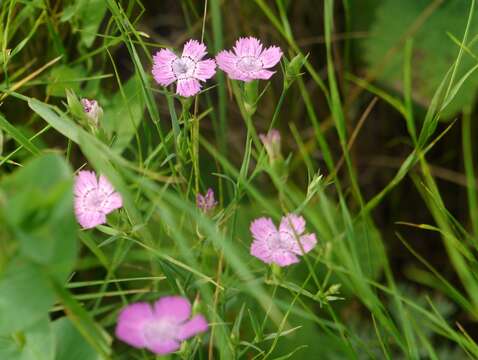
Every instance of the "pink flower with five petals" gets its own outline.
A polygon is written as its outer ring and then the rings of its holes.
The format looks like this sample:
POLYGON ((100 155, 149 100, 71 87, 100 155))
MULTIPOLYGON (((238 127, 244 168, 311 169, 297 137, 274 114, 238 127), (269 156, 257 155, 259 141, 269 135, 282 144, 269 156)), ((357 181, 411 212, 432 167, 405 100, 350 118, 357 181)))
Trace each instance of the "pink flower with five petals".
POLYGON ((168 49, 162 49, 154 55, 152 72, 156 82, 163 86, 168 86, 176 81, 177 84, 176 93, 184 97, 194 96, 200 91, 201 87, 200 81, 204 82, 214 76, 216 67, 215 61, 211 59, 202 60, 206 54, 206 45, 195 40, 189 40, 184 46, 183 51, 181 56, 177 56, 175 53, 168 49))
POLYGON ((106 223, 106 215, 117 209, 122 207, 122 198, 120 194, 116 192, 110 182, 102 175, 98 179, 95 173, 91 171, 80 171, 76 177, 74 188, 74 197, 75 214, 80 226, 86 229, 92 228, 98 225, 106 223))
POLYGON ((216 57, 216 61, 219 68, 227 73, 231 79, 240 80, 245 82, 249 82, 256 79, 262 79, 267 80, 276 72, 268 70, 276 65, 280 60, 282 56, 282 52, 280 48, 276 46, 272 46, 264 49, 259 39, 252 37, 238 39, 232 51, 226 50, 221 51, 216 57))
POLYGON ((283 217, 278 230, 271 219, 263 217, 255 220, 251 223, 250 230, 254 239, 250 250, 251 254, 268 264, 276 264, 282 267, 300 262, 298 255, 303 255, 311 251, 315 246, 317 242, 315 234, 305 233, 305 221, 303 217, 292 214, 283 217))
POLYGON ((115 333, 118 338, 124 342, 136 348, 145 348, 156 354, 162 355, 174 352, 180 348, 181 342, 187 339, 207 330, 208 326, 206 319, 201 315, 197 315, 190 318, 191 314, 191 306, 189 302, 186 298, 178 296, 166 296, 155 302, 153 307, 148 303, 141 302, 132 304, 123 309, 119 315, 115 333))

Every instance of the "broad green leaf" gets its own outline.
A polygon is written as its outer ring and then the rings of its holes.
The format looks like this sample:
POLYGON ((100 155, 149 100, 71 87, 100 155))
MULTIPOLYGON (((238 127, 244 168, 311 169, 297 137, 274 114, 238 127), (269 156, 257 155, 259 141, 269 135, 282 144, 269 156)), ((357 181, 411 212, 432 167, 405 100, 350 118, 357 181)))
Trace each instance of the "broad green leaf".
POLYGON ((0 335, 6 335, 26 329, 44 317, 54 302, 55 296, 47 275, 41 267, 23 258, 18 257, 10 261, 4 273, 0 274, 0 335))
POLYGON ((55 360, 97 360, 102 358, 98 354, 88 343, 82 336, 81 334, 75 327, 68 318, 64 317, 53 322, 53 331, 55 335, 56 349, 56 353, 55 360))
POLYGON ((95 39, 100 25, 105 15, 107 6, 105 0, 80 0, 80 10, 78 13, 78 18, 80 22, 81 30, 81 41, 86 47, 90 47, 95 39))
MULTIPOLYGON (((417 103, 427 106, 440 83, 455 59, 460 49, 459 45, 455 44, 447 34, 451 34, 456 38, 461 39, 465 30, 470 6, 470 1, 445 1, 433 11, 429 17, 424 17, 425 21, 413 35, 414 43, 412 58, 412 74, 413 98, 417 103)), ((411 28, 432 2, 428 0, 405 1, 385 0, 380 2, 376 15, 375 21, 371 27, 371 35, 366 37, 363 42, 363 53, 370 69, 379 69, 390 49, 395 47, 398 51, 388 61, 384 71, 380 73, 379 80, 395 90, 402 91, 403 87, 401 66, 403 62, 404 48, 402 38, 411 28)), ((458 94, 444 111, 444 116, 450 116, 459 111, 466 105, 470 105, 474 99, 478 83, 478 74, 472 74, 463 85, 458 94)), ((476 62, 469 55, 465 54, 462 59, 455 79, 461 78, 476 62)), ((478 32, 478 22, 472 21, 470 29, 470 38, 478 32)), ((469 49, 475 52, 478 48, 476 41, 469 49)), ((478 11, 475 11, 475 19, 478 11)))
POLYGON ((114 150, 121 152, 129 143, 137 130, 139 124, 143 117, 145 106, 141 93, 141 83, 137 76, 133 76, 122 88, 123 92, 119 91, 112 98, 109 103, 105 102, 103 121, 101 125, 110 136, 114 136, 115 140, 112 146, 114 150))
POLYGON ((47 316, 45 316, 29 328, 23 332, 17 333, 12 336, 0 337, 0 359, 17 360, 56 360, 54 352, 55 343, 50 322, 47 316))
POLYGON ((66 89, 71 89, 76 92, 80 92, 80 88, 82 80, 86 75, 84 68, 80 66, 71 67, 66 65, 61 65, 52 69, 48 78, 47 93, 52 96, 65 97, 66 95, 66 89))
POLYGON ((6 199, 2 210, 3 216, 15 238, 20 244, 21 253, 30 259, 45 266, 58 280, 64 281, 73 267, 77 252, 76 231, 77 226, 74 218, 72 186, 73 181, 72 172, 66 162, 59 155, 49 154, 34 159, 24 167, 5 179, 0 185, 6 199))

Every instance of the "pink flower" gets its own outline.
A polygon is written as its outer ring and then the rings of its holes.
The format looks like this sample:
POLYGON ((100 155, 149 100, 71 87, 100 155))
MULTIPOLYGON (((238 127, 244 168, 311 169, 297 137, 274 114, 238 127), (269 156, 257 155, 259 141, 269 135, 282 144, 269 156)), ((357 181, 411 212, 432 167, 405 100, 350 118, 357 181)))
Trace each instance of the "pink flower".
POLYGON ((101 175, 98 182, 96 174, 91 171, 80 171, 75 180, 74 192, 75 198, 75 215, 80 225, 85 229, 92 228, 98 225, 106 223, 106 215, 114 210, 122 207, 122 199, 120 194, 116 192, 111 184, 105 177, 101 175))
POLYGON ((207 322, 202 315, 197 315, 189 319, 191 314, 191 305, 187 299, 179 296, 167 296, 160 299, 152 306, 148 303, 141 302, 132 304, 123 309, 119 315, 116 330, 116 336, 125 343, 137 348, 146 348, 154 353, 162 355, 174 352, 180 348, 181 342, 187 339, 207 330, 208 326, 207 322))
POLYGON ((304 233, 305 229, 305 221, 303 217, 292 214, 283 217, 278 230, 270 218, 260 218, 255 220, 251 223, 250 230, 254 239, 250 250, 251 254, 268 264, 274 263, 282 267, 290 265, 299 262, 298 255, 303 255, 311 251, 315 246, 317 242, 315 234, 304 233))
POLYGON ((281 48, 274 46, 264 49, 261 43, 258 39, 251 37, 238 39, 232 51, 224 50, 219 53, 215 58, 219 68, 227 73, 230 78, 247 82, 257 79, 261 79, 268 80, 274 73, 273 71, 265 70, 273 67, 280 61, 282 54, 281 48))
POLYGON ((153 58, 153 67, 152 72, 155 80, 162 86, 168 86, 176 81, 177 83, 177 94, 186 97, 192 96, 196 94, 200 91, 201 87, 200 81, 205 81, 210 78, 215 74, 216 62, 211 59, 201 60, 206 54, 206 45, 195 40, 189 40, 185 45, 181 56, 179 57, 168 49, 163 49, 156 53, 153 58))
POLYGON ((210 188, 209 188, 206 193, 205 195, 199 194, 197 194, 197 200, 196 198, 197 206, 197 207, 206 213, 214 209, 217 204, 217 201, 215 200, 214 191, 210 188))

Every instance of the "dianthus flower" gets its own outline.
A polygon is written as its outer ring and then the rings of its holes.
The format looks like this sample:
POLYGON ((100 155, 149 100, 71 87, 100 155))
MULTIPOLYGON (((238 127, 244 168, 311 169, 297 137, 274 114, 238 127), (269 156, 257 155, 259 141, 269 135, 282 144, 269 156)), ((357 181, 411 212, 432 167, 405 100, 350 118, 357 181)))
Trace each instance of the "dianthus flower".
POLYGON ((75 180, 74 193, 75 215, 80 225, 85 229, 92 228, 98 225, 106 223, 106 215, 117 209, 122 207, 122 198, 120 194, 116 192, 111 184, 105 177, 101 175, 98 181, 96 174, 91 171, 80 171, 75 180))
POLYGON ((255 79, 269 79, 274 73, 274 71, 267 70, 276 65, 280 60, 282 56, 282 52, 280 48, 276 46, 272 46, 264 49, 259 39, 251 37, 247 38, 239 38, 232 50, 234 51, 226 50, 221 51, 216 57, 216 61, 219 68, 227 73, 231 79, 239 80, 249 82, 255 79))
POLYGON ((206 45, 195 40, 189 40, 184 46, 182 54, 179 58, 175 53, 168 49, 162 49, 153 56, 153 63, 154 61, 152 72, 155 80, 162 86, 168 86, 174 82, 177 82, 176 93, 184 97, 192 96, 196 94, 200 91, 201 87, 200 81, 205 81, 215 75, 216 62, 211 59, 202 60, 206 53, 206 45))
POLYGON ((201 315, 193 316, 190 320, 191 312, 191 305, 187 299, 179 296, 166 296, 155 302, 153 306, 148 303, 141 302, 132 304, 124 308, 119 315, 115 333, 118 338, 124 342, 136 348, 145 348, 157 354, 162 355, 174 352, 180 348, 181 342, 187 339, 207 330, 208 326, 206 319, 201 315))
POLYGON ((282 267, 290 265, 299 262, 298 255, 303 255, 311 251, 315 246, 317 242, 315 234, 305 233, 305 221, 303 217, 292 214, 282 217, 278 230, 271 219, 263 217, 255 220, 251 223, 250 230, 254 239, 250 250, 251 254, 268 264, 274 263, 282 267))

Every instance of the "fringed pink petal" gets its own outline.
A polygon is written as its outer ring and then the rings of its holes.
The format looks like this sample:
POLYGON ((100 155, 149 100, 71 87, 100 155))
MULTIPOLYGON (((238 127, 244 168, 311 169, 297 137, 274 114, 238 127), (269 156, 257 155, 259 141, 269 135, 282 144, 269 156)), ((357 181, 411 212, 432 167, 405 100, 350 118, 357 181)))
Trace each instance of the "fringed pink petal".
POLYGON ((273 261, 273 255, 270 248, 269 247, 266 240, 256 240, 251 244, 250 253, 251 255, 259 259, 265 263, 270 265, 273 261))
POLYGON ((213 77, 216 72, 216 63, 215 61, 211 59, 206 59, 208 60, 199 61, 196 65, 194 76, 197 80, 205 81, 213 77))
POLYGON ((279 249, 279 250, 274 251, 273 256, 272 255, 273 262, 282 267, 291 265, 292 264, 297 263, 300 261, 298 257, 294 254, 289 251, 283 249, 279 249))
POLYGON ((275 72, 273 71, 263 70, 258 71, 254 72, 251 78, 256 79, 266 80, 270 79, 275 72))
POLYGON ((192 40, 192 39, 185 43, 182 54, 183 57, 189 57, 196 62, 201 60, 206 54, 207 50, 206 46, 202 43, 201 43, 196 40, 192 40))
POLYGON ((144 326, 153 319, 153 314, 151 306, 147 303, 136 303, 126 307, 120 312, 115 332, 117 338, 126 343, 137 348, 142 348, 146 346, 146 340, 143 333, 144 326))
POLYGON ((279 227, 279 231, 282 232, 286 232, 299 236, 305 231, 305 219, 301 216, 300 216, 293 214, 288 214, 281 219, 281 222, 279 227))
POLYGON ((157 83, 163 86, 167 86, 174 82, 176 79, 175 75, 172 69, 172 63, 177 57, 171 50, 167 49, 161 49, 153 58, 153 66, 152 73, 154 78, 157 83))
POLYGON ((185 340, 198 334, 207 331, 208 327, 208 324, 205 318, 201 315, 195 315, 192 319, 181 325, 177 337, 178 340, 185 340))
POLYGON ((86 193, 97 188, 98 182, 95 173, 91 171, 86 171, 84 170, 79 172, 75 179, 74 192, 75 196, 81 196, 86 193))
POLYGON ((271 236, 277 233, 277 229, 276 227, 270 218, 261 217, 253 221, 250 226, 250 230, 252 234, 254 239, 259 241, 266 240, 271 236))
POLYGON ((162 298, 155 302, 154 306, 155 318, 160 319, 164 317, 170 317, 174 323, 180 323, 188 319, 191 313, 191 306, 189 302, 186 298, 178 296, 167 296, 162 298))
POLYGON ((234 50, 237 56, 240 57, 248 56, 258 58, 262 51, 262 46, 261 42, 257 39, 252 37, 245 38, 241 38, 237 40, 235 45, 234 50))
POLYGON ((263 51, 259 58, 262 62, 264 68, 270 68, 276 65, 280 60, 282 56, 282 52, 280 48, 276 46, 272 46, 270 47, 269 47, 263 51))
POLYGON ((146 347, 148 349, 154 353, 160 355, 164 355, 172 353, 178 350, 179 350, 181 344, 177 341, 174 339, 162 339, 154 340, 150 341, 146 347))
POLYGON ((198 80, 194 78, 188 78, 186 79, 181 79, 177 81, 177 94, 184 97, 188 97, 196 95, 200 90, 201 86, 198 80))

